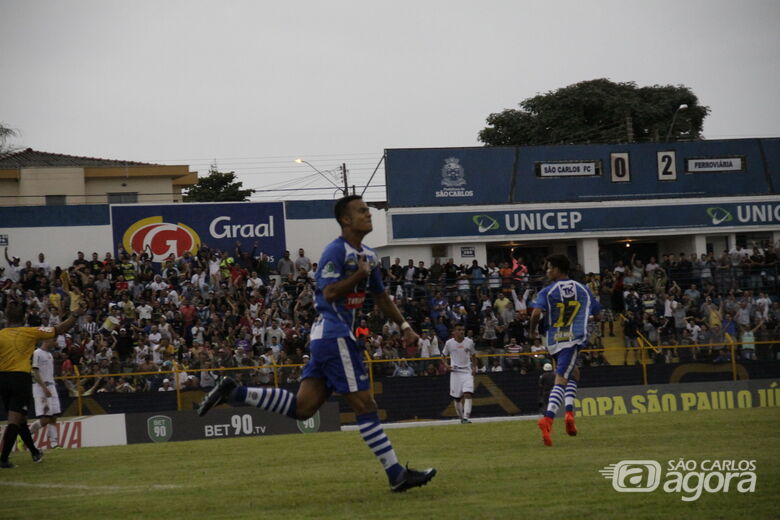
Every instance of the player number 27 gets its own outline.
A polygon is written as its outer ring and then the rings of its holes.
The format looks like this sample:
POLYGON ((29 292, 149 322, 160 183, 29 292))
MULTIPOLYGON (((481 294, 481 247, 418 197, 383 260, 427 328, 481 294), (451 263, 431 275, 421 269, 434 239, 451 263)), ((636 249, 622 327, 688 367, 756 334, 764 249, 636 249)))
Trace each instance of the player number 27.
POLYGON ((553 326, 558 327, 570 326, 577 314, 581 306, 580 302, 575 300, 571 300, 564 303, 556 303, 559 313, 558 319, 553 326))

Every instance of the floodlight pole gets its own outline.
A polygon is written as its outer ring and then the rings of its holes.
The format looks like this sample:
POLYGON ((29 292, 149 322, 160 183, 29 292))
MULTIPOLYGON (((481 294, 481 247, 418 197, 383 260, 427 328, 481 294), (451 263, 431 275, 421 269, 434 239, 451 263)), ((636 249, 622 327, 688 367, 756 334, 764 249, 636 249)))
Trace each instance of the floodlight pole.
POLYGON ((675 111, 670 125, 668 131, 666 135, 665 142, 668 142, 670 138, 676 119, 677 116, 680 111, 688 108, 688 104, 682 104, 678 106, 678 107, 675 111))

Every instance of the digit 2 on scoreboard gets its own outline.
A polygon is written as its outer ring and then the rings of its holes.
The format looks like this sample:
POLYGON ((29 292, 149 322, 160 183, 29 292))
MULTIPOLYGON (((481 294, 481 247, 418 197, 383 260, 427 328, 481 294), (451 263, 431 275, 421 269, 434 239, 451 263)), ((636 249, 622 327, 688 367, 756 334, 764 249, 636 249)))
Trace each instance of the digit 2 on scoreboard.
POLYGON ((659 151, 657 154, 658 180, 661 181, 673 181, 677 180, 676 161, 676 151, 659 151))

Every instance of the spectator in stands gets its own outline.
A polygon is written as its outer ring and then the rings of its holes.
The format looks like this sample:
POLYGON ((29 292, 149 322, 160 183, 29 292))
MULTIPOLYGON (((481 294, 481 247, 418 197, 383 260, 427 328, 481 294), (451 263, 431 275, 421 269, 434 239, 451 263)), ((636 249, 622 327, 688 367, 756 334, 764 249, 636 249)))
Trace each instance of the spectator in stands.
POLYGON ((407 362, 405 358, 401 358, 398 365, 395 369, 393 373, 393 377, 410 377, 416 375, 414 370, 407 362))

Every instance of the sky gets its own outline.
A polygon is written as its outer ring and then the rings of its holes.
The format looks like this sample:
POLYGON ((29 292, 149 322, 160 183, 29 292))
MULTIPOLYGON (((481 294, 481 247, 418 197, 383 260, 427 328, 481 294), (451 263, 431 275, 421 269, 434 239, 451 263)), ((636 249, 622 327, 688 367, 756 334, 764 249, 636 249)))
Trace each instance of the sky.
MULTIPOLYGON (((519 0, 374 2, 362 0, 302 1, 100 0, 0 0, 0 122, 21 134, 11 144, 48 152, 168 164, 186 164, 203 175, 214 162, 220 171, 235 171, 245 187, 261 190, 319 188, 315 190, 256 193, 251 200, 332 199, 340 179, 329 172, 346 163, 351 184, 365 186, 387 148, 480 146, 477 136, 488 114, 515 107, 525 98, 597 77, 644 85, 684 84, 712 111, 704 125, 705 138, 780 137, 780 65, 780 1, 734 0, 625 2, 600 0, 547 2, 519 0), (292 162, 301 157, 329 177, 323 178, 307 165, 292 162)), ((381 167, 366 194, 373 200, 384 200, 384 173, 381 167)))

